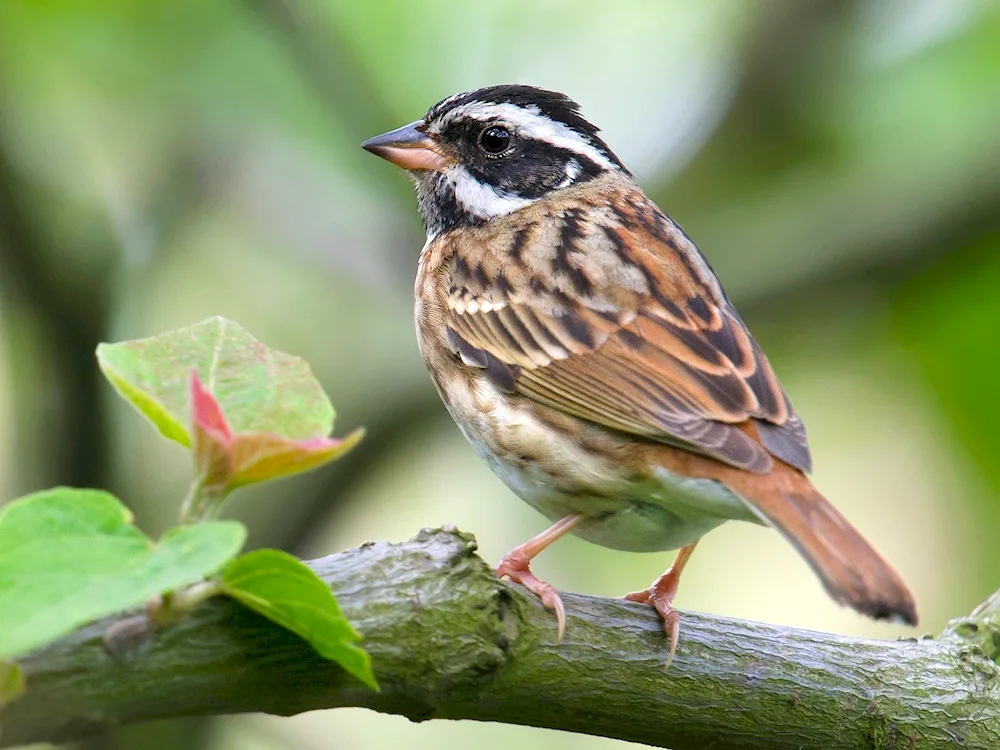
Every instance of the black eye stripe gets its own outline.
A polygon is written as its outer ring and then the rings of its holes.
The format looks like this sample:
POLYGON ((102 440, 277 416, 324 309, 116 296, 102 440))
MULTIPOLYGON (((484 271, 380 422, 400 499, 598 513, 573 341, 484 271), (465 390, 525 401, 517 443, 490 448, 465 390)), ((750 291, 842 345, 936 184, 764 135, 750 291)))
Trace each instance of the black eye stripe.
POLYGON ((589 158, 575 151, 554 146, 543 141, 531 140, 519 143, 516 152, 501 159, 484 155, 468 164, 467 169, 475 179, 498 188, 507 194, 531 200, 542 197, 556 188, 585 182, 602 174, 605 170, 589 158), (578 170, 567 182, 567 167, 574 162, 578 165, 578 170))

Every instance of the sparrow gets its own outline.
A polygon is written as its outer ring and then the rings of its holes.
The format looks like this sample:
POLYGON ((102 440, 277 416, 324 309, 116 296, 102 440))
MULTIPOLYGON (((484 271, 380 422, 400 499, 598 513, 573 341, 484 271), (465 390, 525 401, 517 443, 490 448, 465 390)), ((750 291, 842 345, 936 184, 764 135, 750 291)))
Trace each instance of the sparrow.
POLYGON ((805 428, 768 361, 696 245, 640 188, 631 174, 567 95, 524 85, 499 85, 450 96, 431 107, 422 119, 366 141, 361 147, 408 171, 428 238, 419 256, 415 287, 415 322, 420 352, 448 411, 484 461, 516 494, 555 523, 505 556, 495 571, 532 591, 556 616, 561 638, 566 616, 557 590, 531 573, 530 561, 568 532, 599 545, 629 551, 679 550, 670 568, 647 588, 625 598, 652 605, 660 613, 673 657, 680 621, 672 605, 681 574, 701 536, 730 519, 763 524, 778 530, 811 566, 833 599, 873 618, 917 624, 915 600, 897 572, 817 490, 808 477, 812 463, 805 428))

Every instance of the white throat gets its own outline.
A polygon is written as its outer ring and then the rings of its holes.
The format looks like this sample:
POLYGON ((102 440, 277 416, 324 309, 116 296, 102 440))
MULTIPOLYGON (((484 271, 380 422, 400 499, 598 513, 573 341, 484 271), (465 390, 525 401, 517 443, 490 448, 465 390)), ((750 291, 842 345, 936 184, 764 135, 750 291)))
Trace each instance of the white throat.
POLYGON ((487 220, 508 214, 529 205, 532 201, 483 182, 472 176, 464 166, 454 164, 444 171, 445 178, 453 188, 455 198, 461 208, 468 213, 478 218, 487 220))

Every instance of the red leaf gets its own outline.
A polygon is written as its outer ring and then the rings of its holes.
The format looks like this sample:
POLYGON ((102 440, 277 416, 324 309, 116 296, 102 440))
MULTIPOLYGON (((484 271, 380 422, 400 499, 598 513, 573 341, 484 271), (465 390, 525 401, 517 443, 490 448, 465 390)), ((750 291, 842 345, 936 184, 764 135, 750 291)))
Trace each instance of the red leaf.
POLYGON ((196 370, 192 370, 190 378, 193 448, 200 486, 224 493, 230 483, 232 472, 231 450, 232 434, 220 407, 213 394, 204 387, 196 370))
POLYGON ((266 432, 250 432, 233 434, 216 398, 202 383, 197 371, 193 371, 190 380, 190 390, 194 455, 202 487, 223 494, 241 486, 308 470, 333 460, 354 447, 363 436, 363 430, 357 429, 344 438, 320 437, 298 440, 266 432))
POLYGON ((190 379, 192 414, 195 425, 204 431, 216 433, 218 440, 226 441, 231 438, 231 432, 218 402, 215 397, 202 383, 196 369, 192 369, 190 379))

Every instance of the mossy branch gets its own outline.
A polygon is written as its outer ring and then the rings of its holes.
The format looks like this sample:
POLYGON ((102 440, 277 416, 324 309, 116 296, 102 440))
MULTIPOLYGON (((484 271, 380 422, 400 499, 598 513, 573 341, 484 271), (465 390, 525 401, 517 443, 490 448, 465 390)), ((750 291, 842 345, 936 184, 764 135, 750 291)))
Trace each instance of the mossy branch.
POLYGON ((364 635, 382 691, 375 693, 317 655, 300 639, 231 601, 215 598, 186 619, 149 637, 141 628, 131 649, 116 641, 115 657, 106 651, 105 636, 114 620, 99 622, 21 660, 28 693, 0 711, 0 748, 35 741, 67 741, 115 725, 156 718, 258 711, 286 715, 327 707, 360 706, 417 720, 444 718, 507 722, 619 738, 677 750, 702 747, 780 750, 787 748, 1000 748, 1000 670, 994 660, 1000 650, 1000 596, 994 596, 966 618, 951 623, 941 637, 891 642, 863 640, 683 612, 681 645, 669 670, 664 670, 665 639, 652 609, 617 600, 565 595, 569 623, 564 640, 557 644, 553 617, 520 589, 500 582, 476 554, 473 538, 451 530, 434 530, 401 544, 374 543, 309 563, 334 589, 346 614, 364 635))

